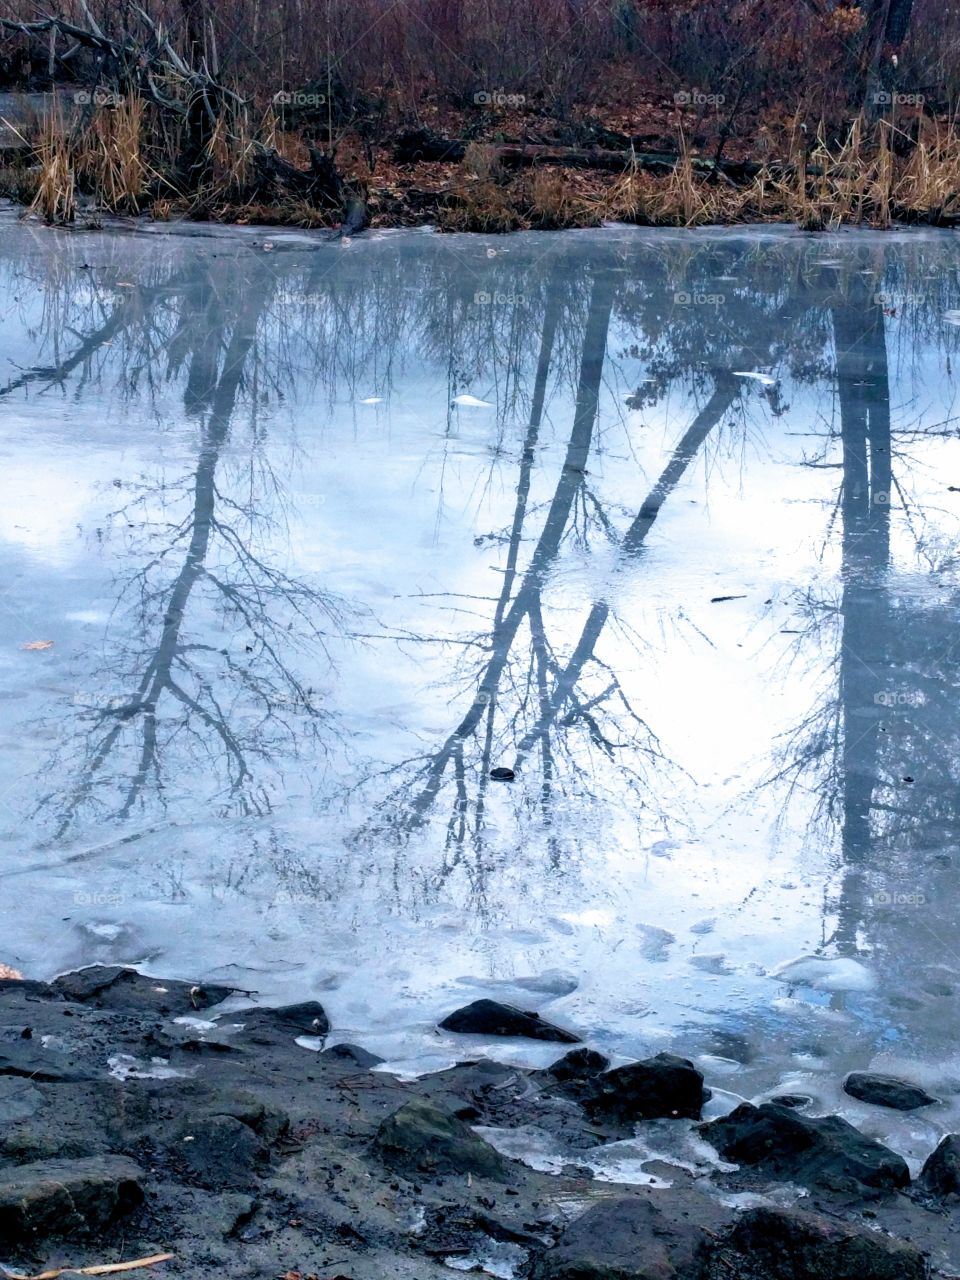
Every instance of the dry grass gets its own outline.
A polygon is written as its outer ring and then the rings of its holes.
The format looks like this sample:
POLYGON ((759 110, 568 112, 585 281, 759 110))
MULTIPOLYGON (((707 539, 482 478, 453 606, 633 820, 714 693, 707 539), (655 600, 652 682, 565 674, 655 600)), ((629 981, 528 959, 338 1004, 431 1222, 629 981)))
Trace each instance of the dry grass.
POLYGON ((72 223, 76 213, 76 177, 71 151, 62 120, 52 113, 44 122, 37 152, 40 170, 36 191, 29 208, 29 212, 40 214, 47 223, 72 223))
POLYGON ((149 170, 143 155, 143 125, 144 109, 142 101, 137 96, 128 96, 119 100, 116 106, 96 108, 89 123, 72 145, 75 171, 83 188, 93 193, 99 205, 115 212, 138 213, 149 170))

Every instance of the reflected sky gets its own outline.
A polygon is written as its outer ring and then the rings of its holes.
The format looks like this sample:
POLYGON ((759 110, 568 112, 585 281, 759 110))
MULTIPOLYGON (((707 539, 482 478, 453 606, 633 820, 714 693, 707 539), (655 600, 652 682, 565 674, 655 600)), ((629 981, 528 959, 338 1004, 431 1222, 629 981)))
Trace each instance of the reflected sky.
POLYGON ((6 487, 0 515, 0 917, 6 962, 40 976, 92 961, 138 962, 169 975, 229 979, 270 999, 320 996, 338 1027, 393 1058, 426 1063, 454 1051, 429 1030, 437 1015, 479 993, 498 994, 580 1027, 609 1052, 633 1055, 669 1045, 700 1057, 711 1083, 749 1096, 786 1081, 809 1092, 847 1066, 913 1064, 951 1073, 960 968, 954 925, 958 751, 956 637, 960 479, 956 395, 960 252, 949 233, 648 232, 636 229, 495 238, 398 233, 340 245, 307 235, 220 231, 66 234, 5 220, 0 247, 0 426, 6 487))

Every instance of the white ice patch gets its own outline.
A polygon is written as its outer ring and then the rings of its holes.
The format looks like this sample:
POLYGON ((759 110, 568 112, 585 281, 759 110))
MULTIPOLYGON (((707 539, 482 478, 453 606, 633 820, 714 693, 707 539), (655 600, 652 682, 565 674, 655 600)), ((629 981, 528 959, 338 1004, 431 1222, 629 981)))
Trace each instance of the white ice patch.
POLYGON ((359 403, 365 405, 377 405, 383 403, 384 401, 383 397, 373 396, 360 399, 359 403))
POLYGON ((951 325, 960 326, 960 309, 950 309, 945 312, 943 318, 946 323, 951 325))
POLYGON ((771 386, 776 384, 776 379, 768 374, 758 371, 734 371, 734 376, 754 380, 765 386, 771 386))
POLYGON ((120 1081, 131 1079, 158 1079, 189 1078, 194 1074, 196 1069, 178 1069, 170 1066, 169 1061, 159 1058, 153 1058, 148 1062, 126 1054, 118 1054, 108 1058, 109 1074, 120 1081))
POLYGON ((583 1149, 564 1146, 550 1134, 533 1126, 522 1126, 512 1129, 476 1125, 473 1130, 506 1158, 517 1160, 537 1171, 557 1175, 567 1166, 576 1166, 589 1170, 596 1181, 645 1186, 666 1190, 672 1182, 645 1172, 642 1166, 654 1159, 666 1158, 653 1153, 639 1140, 632 1139, 604 1144, 595 1148, 583 1149))
POLYGON ((847 957, 828 957, 804 956, 776 967, 768 975, 782 982, 806 985, 817 990, 863 992, 871 990, 875 984, 875 977, 862 963, 847 957))
POLYGON ((493 407, 492 403, 478 398, 468 394, 461 394, 453 398, 452 404, 464 407, 471 407, 480 408, 493 407))
POLYGON ((496 1241, 490 1238, 469 1254, 444 1257, 444 1265, 452 1269, 463 1272, 479 1271, 503 1280, 513 1280, 519 1270, 527 1261, 528 1251, 513 1243, 496 1241))

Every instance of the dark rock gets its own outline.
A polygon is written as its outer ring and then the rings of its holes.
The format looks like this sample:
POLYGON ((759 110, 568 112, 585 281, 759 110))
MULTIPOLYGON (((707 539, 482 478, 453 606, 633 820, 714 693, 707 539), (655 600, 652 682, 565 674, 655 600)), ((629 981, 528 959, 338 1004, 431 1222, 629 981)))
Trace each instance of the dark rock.
POLYGON ((703 1272, 705 1253, 712 1231, 726 1219, 724 1213, 705 1198, 678 1194, 668 1200, 642 1196, 607 1198, 594 1205, 567 1227, 555 1247, 533 1261, 530 1280, 699 1280, 703 1272))
POLYGON ((472 1132, 469 1127, 450 1113, 422 1100, 412 1100, 384 1120, 375 1136, 375 1146, 386 1163, 400 1171, 412 1175, 423 1173, 470 1173, 495 1180, 506 1180, 508 1165, 495 1149, 472 1132))
POLYGON ((807 1117, 790 1108, 766 1102, 759 1107, 745 1102, 728 1115, 700 1126, 700 1132, 719 1152, 723 1158, 743 1165, 760 1167, 767 1174, 839 1190, 866 1186, 883 1190, 905 1187, 910 1181, 907 1165, 899 1155, 877 1142, 866 1137, 838 1116, 807 1117))
POLYGON ((950 1134, 945 1136, 923 1166, 918 1181, 923 1189, 939 1197, 945 1197, 949 1195, 960 1195, 960 1135, 950 1134))
POLYGON ((187 1122, 168 1146, 178 1163, 199 1185, 216 1189, 223 1187, 242 1189, 249 1187, 268 1165, 268 1150, 253 1129, 234 1116, 219 1114, 202 1116, 187 1122))
POLYGON ((705 1098, 702 1075, 689 1060, 661 1052, 654 1057, 607 1071, 595 1078, 582 1098, 583 1106, 593 1118, 625 1123, 662 1117, 678 1117, 699 1119, 705 1098))
POLYGON ((766 1280, 924 1280, 928 1273, 924 1257, 914 1246, 871 1231, 865 1231, 808 1212, 762 1207, 745 1211, 739 1218, 719 1251, 722 1256, 728 1256, 726 1246, 745 1256, 766 1280))
POLYGON ((116 1010, 130 1010, 177 1015, 208 1008, 220 1002, 232 993, 232 988, 207 984, 193 984, 181 981, 155 978, 140 973, 135 969, 119 966, 92 966, 58 977, 53 985, 65 999, 80 1003, 89 1003, 98 1008, 116 1010))
POLYGON ((142 1199, 142 1172, 136 1164, 121 1156, 110 1155, 83 1159, 29 1163, 0 1173, 0 1241, 27 1241, 34 1237, 51 1235, 66 1236, 81 1235, 101 1230, 115 1218, 136 1206, 142 1199))
POLYGON ((341 1062, 345 1065, 351 1064, 360 1068, 369 1069, 385 1060, 359 1046, 346 1043, 339 1043, 325 1049, 318 1055, 320 1059, 341 1062))
POLYGON ((18 1076, 27 1077, 37 1082, 77 1081, 89 1078, 89 1073, 73 1066, 63 1054, 38 1047, 31 1041, 19 1040, 0 1044, 0 1076, 18 1076))
POLYGON ((237 1017, 243 1022, 245 1035, 251 1035, 255 1038, 276 1036, 323 1036, 329 1032, 330 1024, 322 1005, 315 1001, 306 1001, 301 1003, 274 1008, 262 1007, 242 1011, 237 1017))
POLYGON ((777 1105, 795 1109, 800 1109, 808 1105, 812 1102, 812 1098, 808 1095, 798 1094, 782 1094, 771 1097, 769 1101, 777 1105))
POLYGON ((62 994, 51 984, 29 979, 0 979, 0 999, 8 995, 13 995, 25 999, 48 1000, 58 1001, 63 999, 62 994))
POLYGON ((502 766, 497 766, 490 771, 490 778, 494 780, 503 781, 513 781, 516 775, 514 770, 508 767, 502 766))
POLYGON ((893 1077, 870 1072, 852 1072, 846 1078, 842 1087, 846 1093, 864 1102, 904 1111, 911 1111, 938 1101, 920 1087, 893 1077))
POLYGON ((571 1051, 547 1068, 544 1074, 562 1082, 590 1079, 609 1068, 609 1060, 598 1052, 584 1048, 571 1051))
POLYGON ((218 1091, 210 1104, 209 1115, 232 1117, 251 1129, 266 1143, 271 1145, 287 1133, 290 1127, 290 1118, 286 1111, 251 1092, 241 1089, 226 1089, 218 1091))
POLYGON ((521 1037, 578 1044, 581 1037, 541 1019, 537 1013, 526 1011, 488 999, 480 999, 448 1015, 439 1025, 443 1029, 456 1032, 509 1037, 521 1037))

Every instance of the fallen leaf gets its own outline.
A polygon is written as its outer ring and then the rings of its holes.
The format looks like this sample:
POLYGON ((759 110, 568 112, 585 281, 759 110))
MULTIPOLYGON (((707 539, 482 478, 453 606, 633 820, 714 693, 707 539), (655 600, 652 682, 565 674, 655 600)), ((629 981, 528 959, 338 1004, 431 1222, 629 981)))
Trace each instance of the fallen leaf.
POLYGON ((36 640, 22 643, 20 647, 22 650, 35 651, 48 650, 54 646, 54 641, 50 640, 36 640))

